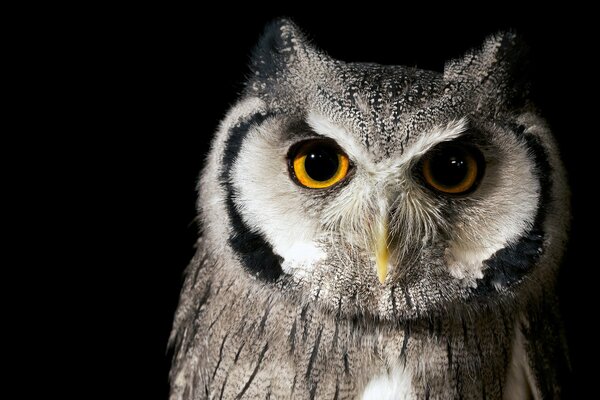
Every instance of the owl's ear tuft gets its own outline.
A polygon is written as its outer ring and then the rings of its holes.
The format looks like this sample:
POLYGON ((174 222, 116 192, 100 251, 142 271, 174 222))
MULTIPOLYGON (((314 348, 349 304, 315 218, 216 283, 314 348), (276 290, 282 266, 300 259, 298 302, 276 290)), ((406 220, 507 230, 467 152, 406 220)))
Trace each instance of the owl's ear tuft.
POLYGON ((495 33, 487 38, 480 49, 470 51, 461 59, 449 61, 444 68, 444 81, 469 82, 481 93, 486 93, 498 102, 512 103, 521 102, 526 99, 529 88, 528 79, 529 73, 528 48, 518 35, 512 31, 495 33))
POLYGON ((266 26, 265 30, 252 55, 251 63, 251 67, 254 78, 263 79, 274 76, 279 72, 287 70, 312 50, 305 36, 300 30, 295 23, 286 18, 281 18, 275 20, 266 26))

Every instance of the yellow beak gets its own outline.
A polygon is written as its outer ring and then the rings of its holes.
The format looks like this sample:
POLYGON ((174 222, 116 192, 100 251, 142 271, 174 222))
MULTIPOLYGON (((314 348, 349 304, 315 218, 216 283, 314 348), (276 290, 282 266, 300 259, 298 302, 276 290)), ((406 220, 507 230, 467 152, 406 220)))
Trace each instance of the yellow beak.
POLYGON ((379 280, 381 284, 384 284, 388 271, 389 260, 388 237, 388 224, 387 219, 383 219, 379 224, 377 228, 377 232, 375 234, 375 241, 376 263, 377 275, 379 280))

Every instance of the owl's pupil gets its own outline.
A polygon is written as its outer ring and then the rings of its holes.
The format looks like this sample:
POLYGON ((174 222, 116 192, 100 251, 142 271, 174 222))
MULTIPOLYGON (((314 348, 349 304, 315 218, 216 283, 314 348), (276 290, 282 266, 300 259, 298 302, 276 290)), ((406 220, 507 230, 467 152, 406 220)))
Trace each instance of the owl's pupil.
POLYGON ((305 160, 305 170, 309 177, 316 181, 325 181, 333 177, 337 171, 339 166, 339 162, 336 150, 325 147, 317 147, 310 150, 305 160))
POLYGON ((465 179, 468 173, 468 166, 463 154, 460 154, 460 150, 458 148, 450 150, 452 152, 444 152, 431 159, 431 172, 433 177, 439 184, 450 187, 461 184, 465 179))

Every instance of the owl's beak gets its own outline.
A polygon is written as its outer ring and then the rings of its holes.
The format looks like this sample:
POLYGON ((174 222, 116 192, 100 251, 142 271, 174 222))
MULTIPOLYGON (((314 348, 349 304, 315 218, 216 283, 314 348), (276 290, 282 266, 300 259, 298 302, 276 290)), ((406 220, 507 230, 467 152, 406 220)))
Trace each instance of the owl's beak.
POLYGON ((375 234, 375 241, 376 263, 377 275, 379 280, 381 284, 384 284, 388 271, 389 260, 388 237, 388 222, 386 218, 379 221, 375 234))

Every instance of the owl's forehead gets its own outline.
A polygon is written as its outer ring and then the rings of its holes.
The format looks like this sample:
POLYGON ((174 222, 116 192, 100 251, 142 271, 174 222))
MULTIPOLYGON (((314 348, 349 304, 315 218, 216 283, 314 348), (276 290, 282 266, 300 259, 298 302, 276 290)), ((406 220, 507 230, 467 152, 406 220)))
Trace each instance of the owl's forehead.
POLYGON ((464 117, 465 109, 457 102, 448 102, 448 94, 440 73, 399 66, 383 66, 371 64, 347 63, 340 63, 323 71, 316 71, 306 80, 305 93, 297 92, 288 99, 301 105, 299 112, 305 116, 316 115, 343 129, 359 145, 363 147, 375 157, 380 159, 401 153, 420 137, 435 129, 464 117))

